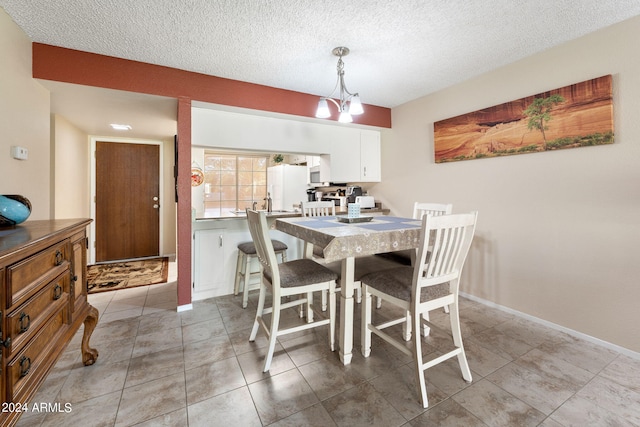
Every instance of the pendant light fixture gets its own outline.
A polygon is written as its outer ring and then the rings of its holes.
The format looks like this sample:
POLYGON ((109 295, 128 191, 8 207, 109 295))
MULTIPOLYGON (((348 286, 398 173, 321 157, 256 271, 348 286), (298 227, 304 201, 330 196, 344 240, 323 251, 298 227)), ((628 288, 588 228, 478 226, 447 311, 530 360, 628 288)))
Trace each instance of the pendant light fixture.
POLYGON ((338 122, 348 123, 353 122, 352 115, 359 115, 363 113, 362 105, 358 93, 353 94, 348 91, 344 82, 344 64, 342 57, 348 55, 350 51, 347 47, 337 47, 332 50, 333 55, 338 56, 337 71, 337 83, 330 95, 326 97, 321 97, 319 101, 316 113, 316 118, 329 118, 331 114, 327 100, 336 105, 340 114, 338 122), (339 88, 339 102, 332 98, 339 88))

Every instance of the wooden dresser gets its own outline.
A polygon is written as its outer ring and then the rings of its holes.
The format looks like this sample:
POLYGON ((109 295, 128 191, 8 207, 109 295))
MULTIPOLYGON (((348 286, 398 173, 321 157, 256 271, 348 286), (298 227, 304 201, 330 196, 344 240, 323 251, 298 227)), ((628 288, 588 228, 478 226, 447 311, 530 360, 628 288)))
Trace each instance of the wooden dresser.
POLYGON ((0 229, 0 289, 1 331, 0 400, 2 404, 0 415, 0 426, 14 425, 22 413, 31 409, 31 400, 53 366, 81 325, 85 325, 81 348, 84 365, 92 365, 98 357, 98 351, 89 347, 89 339, 98 321, 98 311, 88 303, 86 273, 87 249, 86 228, 91 219, 69 219, 65 220, 39 220, 29 221, 9 229, 0 229))

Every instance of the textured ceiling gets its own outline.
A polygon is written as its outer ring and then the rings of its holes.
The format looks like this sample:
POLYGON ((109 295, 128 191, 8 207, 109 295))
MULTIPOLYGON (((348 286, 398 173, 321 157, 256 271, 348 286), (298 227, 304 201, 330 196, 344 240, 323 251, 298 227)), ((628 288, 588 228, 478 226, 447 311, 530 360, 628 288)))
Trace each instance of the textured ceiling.
POLYGON ((351 48, 351 54, 344 58, 346 81, 350 91, 360 93, 363 102, 388 107, 393 107, 636 15, 640 15, 640 0, 404 0, 400 1, 378 0, 135 0, 0 0, 0 5, 33 41, 271 86, 320 95, 328 95, 335 83, 336 58, 331 55, 332 48, 343 45, 351 48))

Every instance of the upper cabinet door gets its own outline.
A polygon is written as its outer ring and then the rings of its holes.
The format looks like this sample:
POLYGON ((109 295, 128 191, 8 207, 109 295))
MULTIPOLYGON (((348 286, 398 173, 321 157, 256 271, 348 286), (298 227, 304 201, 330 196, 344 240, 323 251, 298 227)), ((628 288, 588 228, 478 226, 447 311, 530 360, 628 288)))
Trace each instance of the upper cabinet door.
POLYGON ((330 156, 321 156, 321 179, 327 181, 345 183, 360 181, 360 165, 361 161, 360 134, 360 129, 343 128, 336 131, 330 141, 330 156), (323 172, 327 169, 330 171, 327 179, 323 176, 323 172), (329 168, 322 164, 329 161, 329 168))
POLYGON ((360 171, 360 182, 381 182, 381 156, 380 133, 371 131, 362 131, 360 148, 361 152, 360 171))

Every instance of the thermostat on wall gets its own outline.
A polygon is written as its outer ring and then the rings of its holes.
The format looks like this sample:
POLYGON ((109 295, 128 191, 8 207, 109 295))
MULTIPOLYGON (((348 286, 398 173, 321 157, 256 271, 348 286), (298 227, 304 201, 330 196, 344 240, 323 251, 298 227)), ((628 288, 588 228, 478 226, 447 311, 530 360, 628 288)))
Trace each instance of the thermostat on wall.
POLYGON ((20 160, 27 160, 28 156, 28 149, 24 147, 16 146, 11 146, 11 154, 12 158, 20 160))

